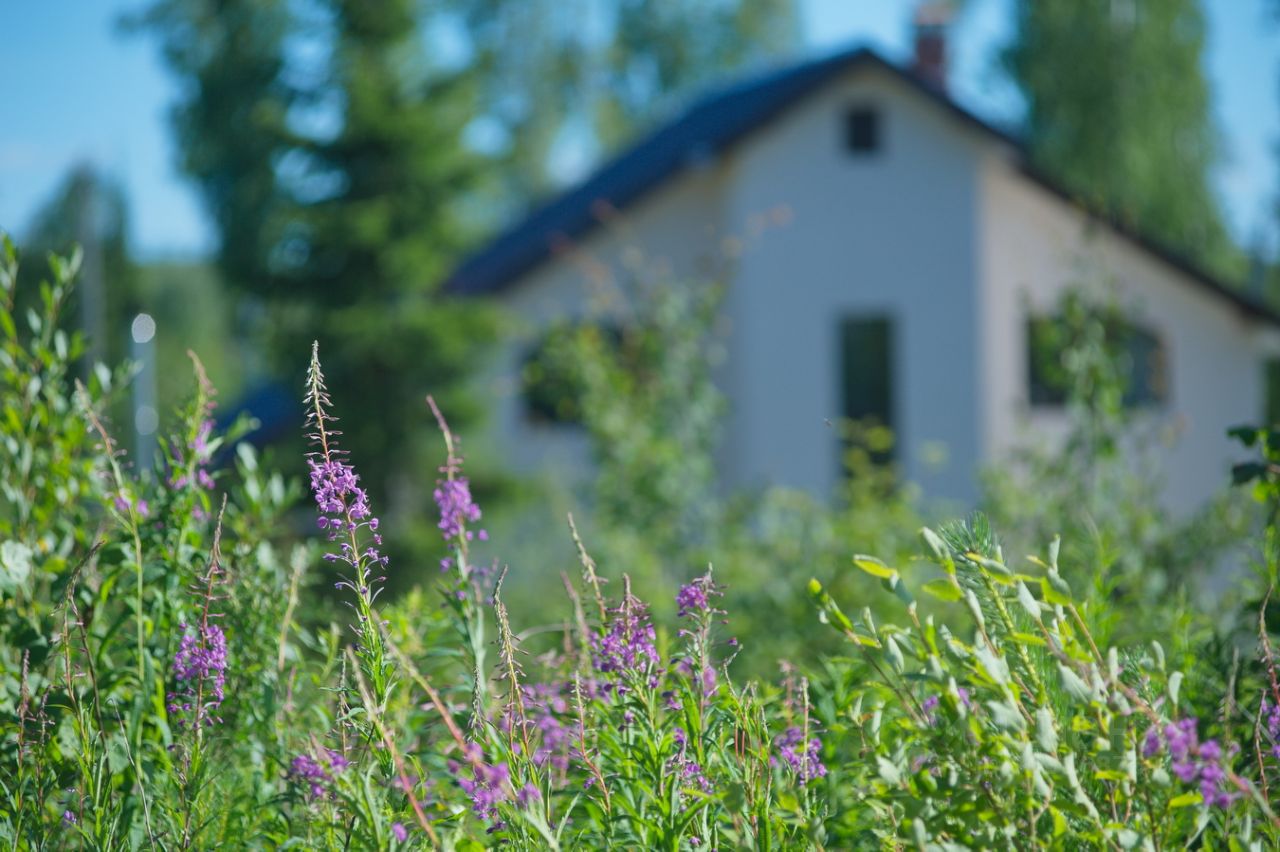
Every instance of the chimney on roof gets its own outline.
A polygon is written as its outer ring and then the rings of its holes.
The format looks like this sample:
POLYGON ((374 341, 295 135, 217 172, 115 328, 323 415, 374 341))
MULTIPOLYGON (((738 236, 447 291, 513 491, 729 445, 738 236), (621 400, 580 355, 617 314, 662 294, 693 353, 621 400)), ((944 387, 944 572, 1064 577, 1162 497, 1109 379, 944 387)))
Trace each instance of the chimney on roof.
POLYGON ((946 2, 923 2, 917 7, 914 19, 914 56, 911 70, 921 80, 937 90, 945 92, 947 85, 947 62, 946 49, 947 31, 952 15, 950 4, 946 2))

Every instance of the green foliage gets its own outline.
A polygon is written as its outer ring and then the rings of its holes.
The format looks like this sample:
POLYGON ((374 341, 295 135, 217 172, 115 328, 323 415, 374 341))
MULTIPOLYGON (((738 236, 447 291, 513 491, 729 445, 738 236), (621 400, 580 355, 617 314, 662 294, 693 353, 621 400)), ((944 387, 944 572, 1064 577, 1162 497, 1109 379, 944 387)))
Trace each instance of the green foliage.
POLYGON ((495 161, 500 209, 516 210, 564 182, 566 153, 577 147, 592 159, 609 154, 658 121, 699 88, 766 60, 775 59, 799 47, 799 11, 795 0, 455 0, 443 5, 441 19, 461 15, 478 78, 478 116, 473 127, 482 128, 495 161))
MULTIPOLYGON (((263 330, 277 375, 296 374, 294 354, 319 337, 334 381, 352 389, 352 406, 366 415, 347 429, 350 447, 368 460, 366 482, 401 517, 421 516, 425 496, 406 472, 424 466, 420 403, 428 390, 441 399, 465 433, 477 414, 466 387, 495 331, 494 317, 476 302, 458 303, 442 298, 436 288, 463 249, 545 188, 552 142, 579 125, 608 135, 610 148, 652 114, 654 95, 676 92, 794 41, 794 13, 788 0, 668 4, 624 3, 545 4, 460 0, 424 7, 409 0, 331 0, 305 5, 256 1, 158 0, 132 23, 159 38, 166 61, 185 88, 174 115, 185 171, 198 183, 219 232, 219 267, 229 286, 262 302, 268 310, 263 330), (506 136, 511 144, 501 151, 463 141, 481 125, 506 136), (584 18, 608 22, 600 34, 584 32, 584 18), (404 448, 399 462, 378 451, 390 444, 404 448), (625 105, 617 116, 601 117, 614 103, 625 105)), ((415 552, 421 529, 397 533, 396 552, 415 552)))
MULTIPOLYGON (((706 281, 680 282, 645 279, 629 290, 630 299, 612 313, 554 329, 539 350, 533 387, 547 395, 547 403, 574 414, 591 443, 593 468, 584 491, 585 519, 603 564, 624 564, 641 595, 657 597, 676 580, 712 562, 724 585, 731 629, 754 637, 760 653, 743 661, 744 670, 763 675, 777 657, 810 663, 833 644, 830 636, 805 618, 809 606, 802 589, 804 574, 817 569, 838 573, 851 546, 905 559, 913 550, 921 519, 913 489, 902 484, 894 467, 879 462, 894 439, 885 428, 844 422, 847 474, 834 498, 835 507, 800 491, 779 487, 731 489, 718 465, 719 424, 728 407, 714 379, 724 356, 720 325, 724 286, 706 281), (795 626, 784 633, 771 628, 781 620, 795 626)), ((840 593, 877 595, 863 580, 845 571, 835 583, 840 593)))
POLYGON ((287 118, 298 93, 284 81, 285 45, 292 23, 286 0, 233 0, 224 3, 207 0, 159 0, 128 22, 131 27, 158 35, 165 61, 184 85, 184 96, 173 108, 172 119, 180 153, 181 170, 197 182, 219 238, 218 263, 226 283, 240 292, 263 294, 273 285, 270 259, 283 234, 288 201, 276 177, 277 159, 294 140, 287 118))
MULTIPOLYGON (((1040 339, 1054 344, 1039 354, 1059 379, 1065 392, 1065 435, 1050 445, 1038 440, 1019 449, 1010 460, 985 472, 984 506, 1020 552, 1034 548, 1037 543, 1061 534, 1064 542, 1063 572, 1086 599, 1105 599, 1131 607, 1154 597, 1195 595, 1203 566, 1244 558, 1238 545, 1257 518, 1240 495, 1225 490, 1190 516, 1177 517, 1160 505, 1162 484, 1151 448, 1161 444, 1159 411, 1128 406, 1130 382, 1136 374, 1132 351, 1126 344, 1130 323, 1120 303, 1080 287, 1068 289, 1061 299, 1049 334, 1040 339)), ((1166 635, 1178 617, 1176 608, 1163 608, 1153 618, 1134 623, 1097 624, 1107 637, 1115 629, 1132 637, 1166 635)))
POLYGON ((1101 0, 1025 0, 1016 4, 1015 35, 1003 56, 1004 64, 1027 100, 1026 133, 1035 163, 1085 202, 1222 273, 1240 278, 1244 268, 1224 229, 1210 185, 1210 173, 1220 150, 1211 115, 1209 88, 1202 67, 1205 32, 1204 15, 1197 0, 1131 0, 1122 4, 1101 0))
POLYGON ((816 703, 822 720, 839 727, 844 743, 864 758, 846 766, 852 800, 844 830, 891 848, 996 848, 1175 848, 1197 839, 1208 848, 1264 848, 1275 843, 1279 825, 1266 793, 1269 756, 1237 757, 1237 746, 1252 749, 1261 716, 1231 703, 1217 719, 1199 723, 1189 712, 1188 692, 1203 688, 1170 664, 1160 643, 1110 648, 1095 641, 1089 612, 1077 603, 1059 569, 1059 544, 1056 538, 1042 558, 1030 557, 1025 571, 1006 564, 991 532, 980 517, 970 524, 921 531, 937 576, 920 587, 962 620, 946 625, 918 615, 914 596, 897 571, 871 559, 856 560, 861 568, 895 590, 906 624, 876 623, 869 611, 850 619, 816 579, 809 588, 823 618, 847 638, 853 658, 816 703))
MULTIPOLYGON (((325 544, 296 542, 286 512, 299 493, 240 445, 226 465, 215 464, 229 440, 211 428, 213 389, 197 359, 190 401, 176 414, 155 469, 136 470, 115 447, 100 411, 117 378, 104 369, 76 388, 68 372, 81 343, 57 327, 76 263, 57 258, 24 328, 15 320, 16 254, 6 240, 0 264, 0 441, 0 602, 0 711, 15 722, 0 734, 0 836, 14 848, 593 848, 1181 848, 1274 848, 1280 837, 1272 802, 1280 711, 1271 635, 1263 628, 1258 666, 1229 665, 1226 681, 1184 664, 1160 642, 1108 645, 1094 625, 1123 613, 1111 599, 1077 600, 1056 539, 1024 565, 1009 563, 984 518, 919 531, 927 558, 856 556, 837 567, 806 557, 800 565, 836 582, 795 583, 809 610, 773 609, 737 642, 723 631, 733 603, 712 571, 671 569, 662 596, 675 616, 655 619, 625 572, 630 554, 619 550, 603 570, 570 523, 581 572, 561 578, 566 597, 525 624, 508 612, 505 578, 472 551, 486 537, 453 434, 432 400, 446 450, 434 493, 448 557, 434 596, 421 588, 384 605, 380 526, 333 426, 334 410, 314 353, 308 386, 312 483, 325 544), (767 667, 749 659, 793 618, 830 636, 836 650, 800 668, 784 664, 778 681, 741 676, 767 667), (309 590, 335 584, 352 607, 326 611, 309 590), (877 605, 846 615, 844 600, 870 601, 877 605)), ((850 552, 842 531, 906 523, 906 504, 843 526, 768 525, 771 511, 814 519, 766 494, 741 527, 655 539, 679 554, 710 542, 773 567, 781 554, 850 552)), ((1277 440, 1264 430, 1238 433, 1265 454, 1237 471, 1275 511, 1277 440)), ((889 475, 878 470, 850 489, 851 500, 893 499, 889 475)), ((691 333, 671 363, 693 365, 706 340, 691 333)), ((626 451, 608 463, 627 476, 655 476, 626 451)), ((624 392, 662 401, 666 380, 653 376, 624 392)), ((655 296, 656 320, 680 298, 714 298, 713 291, 655 296)), ((855 470, 884 445, 873 436, 849 454, 855 470)), ((645 364, 664 365, 664 351, 643 348, 645 364)), ((1267 561, 1274 578, 1276 528, 1271 524, 1267 561)), ((696 448, 707 424, 679 439, 696 448)), ((659 452, 663 436, 637 431, 659 452)), ((713 522, 734 518, 712 502, 713 522)), ((663 504, 646 521, 663 523, 663 504)))
MULTIPOLYGON (((710 332, 721 301, 722 288, 707 282, 692 282, 685 286, 655 285, 637 289, 629 322, 622 322, 616 331, 594 323, 561 330, 546 357, 551 373, 565 377, 576 392, 572 399, 588 432, 599 471, 592 483, 591 500, 598 521, 613 531, 645 530, 645 550, 673 569, 697 551, 709 552, 719 533, 714 453, 724 401, 712 382, 712 373, 722 356, 717 340, 710 332)), ((632 550, 629 542, 618 548, 619 552, 632 550)))
MULTIPOLYGON (((197 623, 212 606, 234 617, 235 632, 266 638, 284 654, 294 641, 279 632, 285 602, 275 590, 288 584, 273 547, 288 492, 280 479, 255 470, 252 454, 243 451, 231 493, 244 498, 221 514, 212 499, 209 463, 222 441, 210 428, 211 391, 197 362, 196 391, 165 442, 162 465, 153 471, 130 470, 102 421, 107 395, 123 377, 97 363, 87 384, 75 383, 70 369, 83 350, 82 340, 59 327, 79 260, 50 257, 51 280, 40 285, 40 309, 14 318, 17 254, 6 238, 0 273, 4 296, 0 319, 3 336, 3 498, 0 502, 0 544, 4 565, 0 706, 14 723, 4 741, 4 835, 18 848, 47 845, 109 847, 156 844, 161 836, 189 846, 213 811, 230 837, 253 820, 244 801, 222 809, 210 795, 208 751, 199 732, 186 731, 166 699, 170 663, 187 625, 197 623), (243 582, 223 585, 227 573, 243 582)), ((231 694, 217 712, 241 728, 246 746, 254 749, 278 737, 276 710, 283 692, 283 671, 250 663, 227 679, 231 694)), ((252 765, 229 767, 226 777, 251 778, 252 765)))
MULTIPOLYGON (((416 426, 428 390, 442 397, 465 423, 477 414, 466 401, 465 383, 494 335, 494 319, 485 307, 442 299, 436 288, 467 239, 459 201, 477 181, 479 157, 462 146, 461 131, 473 103, 465 76, 443 71, 422 56, 417 5, 407 0, 317 3, 306 18, 287 4, 244 2, 210 4, 199 0, 162 0, 141 21, 161 38, 170 68, 191 86, 176 115, 185 169, 199 183, 221 236, 218 262, 230 287, 255 297, 267 310, 260 337, 276 375, 296 375, 296 354, 318 337, 329 353, 332 379, 353 390, 353 407, 365 415, 346 430, 349 447, 370 461, 364 475, 379 499, 395 495, 397 514, 420 516, 426 497, 403 472, 425 466, 423 433, 416 426), (326 60, 316 69, 293 68, 284 47, 293 39, 324 46, 326 60), (399 461, 379 451, 389 445, 403 448, 399 461)), ((397 552, 411 550, 415 538, 405 533, 397 538, 397 552)))
MULTIPOLYGON (((140 272, 129 253, 127 242, 128 212, 126 201, 119 184, 87 165, 80 165, 71 170, 53 195, 31 220, 22 248, 27 257, 42 258, 50 253, 69 254, 76 244, 82 245, 83 283, 73 302, 64 309, 77 318, 93 351, 88 353, 92 359, 118 364, 128 356, 127 329, 140 295, 140 272)), ((37 294, 40 276, 49 272, 33 264, 19 271, 24 279, 16 294, 37 294)), ((14 307, 21 316, 28 305, 18 304, 14 307)))

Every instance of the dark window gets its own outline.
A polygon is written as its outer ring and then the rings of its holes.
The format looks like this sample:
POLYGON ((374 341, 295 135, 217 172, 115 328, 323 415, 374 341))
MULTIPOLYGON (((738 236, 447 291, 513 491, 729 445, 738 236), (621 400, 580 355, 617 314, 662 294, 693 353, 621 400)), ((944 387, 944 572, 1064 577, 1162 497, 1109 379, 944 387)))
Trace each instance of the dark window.
MULTIPOLYGON (((1126 321, 1115 321, 1106 328, 1106 344, 1113 357, 1120 359, 1124 387, 1123 404, 1128 407, 1145 407, 1167 403, 1169 386, 1167 356, 1162 342, 1157 335, 1142 326, 1126 321)), ((1035 406, 1061 406, 1067 402, 1070 389, 1070 376, 1063 356, 1071 348, 1070 331, 1058 317, 1038 317, 1028 320, 1027 337, 1028 391, 1031 404, 1035 406)))
POLYGON ((1270 358, 1264 362, 1264 409, 1265 425, 1273 429, 1280 424, 1280 358, 1270 358))
POLYGON ((878 151, 881 143, 880 113, 877 109, 870 107, 855 107, 848 110, 846 117, 846 147, 852 153, 864 155, 878 151))
MULTIPOLYGON (((841 413, 846 422, 859 427, 882 427, 892 430, 894 426, 893 347, 893 325, 888 317, 858 317, 844 319, 840 326, 841 413)), ((892 443, 874 449, 875 462, 889 462, 892 458, 892 443)))
POLYGON ((581 399, 582 388, 574 345, 574 336, 588 332, 600 333, 611 347, 619 347, 623 335, 620 327, 610 325, 570 324, 565 323, 552 329, 527 350, 521 369, 521 389, 526 415, 533 422, 548 424, 578 425, 582 423, 581 399))

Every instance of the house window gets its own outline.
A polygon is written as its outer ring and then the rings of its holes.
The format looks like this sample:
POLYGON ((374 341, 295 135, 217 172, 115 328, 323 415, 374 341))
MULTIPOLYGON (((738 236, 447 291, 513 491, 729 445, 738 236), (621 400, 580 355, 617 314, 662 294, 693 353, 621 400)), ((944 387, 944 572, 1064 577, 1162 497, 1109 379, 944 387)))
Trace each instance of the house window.
POLYGON ((879 150, 881 142, 881 122, 879 110, 865 105, 848 109, 845 118, 845 142, 847 150, 853 154, 863 156, 874 153, 879 150))
POLYGON ((589 330, 601 334, 608 345, 615 348, 621 344, 622 328, 611 325, 581 324, 565 323, 549 330, 526 351, 520 370, 521 392, 526 416, 531 422, 543 424, 581 425, 583 416, 581 407, 583 390, 578 370, 574 336, 589 330))
MULTIPOLYGON (((839 329, 839 348, 841 392, 841 415, 847 422, 861 426, 885 427, 890 430, 894 428, 893 337, 893 323, 887 316, 844 318, 839 329)), ((872 448, 875 462, 892 461, 892 442, 881 446, 872 448)), ((847 449, 849 436, 845 435, 841 450, 847 449)))
POLYGON ((1273 357, 1266 360, 1263 365, 1264 399, 1264 411, 1265 425, 1271 429, 1280 424, 1280 358, 1273 357))
MULTIPOLYGON (((1158 406, 1167 403, 1169 388, 1167 353, 1162 341, 1154 332, 1136 323, 1118 320, 1107 326, 1104 343, 1121 366, 1121 379, 1124 385, 1122 403, 1129 408, 1158 406)), ((1070 330, 1059 317, 1035 317, 1028 320, 1027 335, 1028 394, 1031 405, 1039 407, 1062 406, 1067 402, 1070 390, 1070 376, 1063 356, 1074 346, 1070 330)))

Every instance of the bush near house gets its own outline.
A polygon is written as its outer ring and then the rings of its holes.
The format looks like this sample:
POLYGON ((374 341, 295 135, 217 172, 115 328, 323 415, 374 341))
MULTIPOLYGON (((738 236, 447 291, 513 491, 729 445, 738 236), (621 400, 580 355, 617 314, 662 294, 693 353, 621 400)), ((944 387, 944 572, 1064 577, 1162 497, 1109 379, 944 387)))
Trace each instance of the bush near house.
MULTIPOLYGON (((378 595, 393 566, 381 553, 381 527, 335 425, 343 389, 326 387, 318 352, 313 351, 306 390, 310 499, 241 449, 227 468, 211 463, 228 438, 212 429, 214 392, 195 358, 191 400, 177 415, 156 470, 132 470, 102 414, 119 376, 97 367, 77 381, 80 343, 58 326, 76 261, 58 260, 31 313, 14 317, 16 253, 6 241, 0 271, 0 713, 0 834, 12 848, 599 848, 1184 848, 1274 849, 1280 837, 1272 790, 1280 783, 1280 695, 1266 613, 1280 558, 1280 432, 1241 430, 1260 457, 1236 469, 1268 509, 1270 522, 1257 542, 1263 600, 1236 625, 1253 638, 1230 645, 1191 629, 1113 647, 1100 641, 1094 625, 1125 616, 1108 597, 1073 588, 1058 539, 1044 541, 1037 557, 1011 557, 982 518, 920 530, 912 570, 851 552, 846 570, 883 586, 892 604, 871 608, 830 591, 832 576, 798 583, 810 606, 800 618, 833 636, 835 652, 772 677, 741 677, 757 636, 727 633, 723 573, 711 568, 668 580, 670 619, 656 620, 629 580, 625 550, 598 565, 571 522, 566 530, 580 556, 575 571, 545 581, 563 588, 559 611, 535 625, 514 622, 503 591, 507 570, 473 555, 487 532, 443 413, 433 412, 443 439, 434 495, 445 556, 432 587, 389 602, 378 595), (1213 655, 1227 678, 1201 678, 1186 661, 1213 655), (342 605, 325 608, 311 592, 336 585, 342 605), (293 522, 301 511, 319 535, 299 536, 293 522)), ((519 541, 491 543, 517 557, 519 541)))

